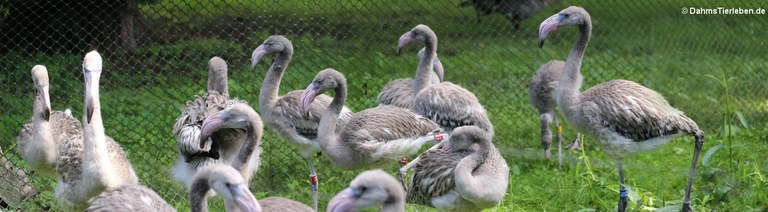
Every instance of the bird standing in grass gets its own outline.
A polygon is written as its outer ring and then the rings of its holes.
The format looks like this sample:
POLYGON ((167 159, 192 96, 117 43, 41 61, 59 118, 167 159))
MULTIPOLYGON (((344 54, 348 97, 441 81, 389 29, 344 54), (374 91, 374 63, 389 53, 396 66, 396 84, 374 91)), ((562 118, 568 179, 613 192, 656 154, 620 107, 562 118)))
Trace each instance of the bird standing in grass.
POLYGON ((637 83, 625 80, 614 80, 597 85, 583 92, 579 92, 582 83, 580 69, 583 56, 591 35, 592 25, 591 18, 588 12, 580 7, 571 6, 548 18, 541 23, 539 29, 539 47, 541 47, 549 34, 561 26, 576 26, 579 30, 578 40, 566 59, 565 67, 556 92, 558 107, 562 109, 567 121, 581 132, 595 137, 599 142, 604 152, 613 159, 618 170, 620 189, 619 211, 625 211, 627 204, 627 192, 624 186, 623 160, 638 152, 654 150, 661 147, 671 139, 684 134, 695 136, 695 147, 683 204, 683 211, 691 211, 690 202, 690 195, 697 162, 704 140, 704 133, 695 122, 686 116, 679 110, 669 105, 665 98, 658 93, 637 83))

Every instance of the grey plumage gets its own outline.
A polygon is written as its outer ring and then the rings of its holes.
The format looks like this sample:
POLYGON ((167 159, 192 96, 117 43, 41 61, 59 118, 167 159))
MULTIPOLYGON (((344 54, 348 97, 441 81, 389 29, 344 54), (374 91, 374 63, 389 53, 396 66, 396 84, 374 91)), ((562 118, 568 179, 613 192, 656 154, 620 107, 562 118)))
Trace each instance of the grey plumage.
POLYGON ((430 73, 437 54, 438 39, 435 33, 428 26, 420 24, 402 35, 398 43, 398 50, 411 41, 416 40, 423 42, 425 46, 425 57, 420 58, 419 67, 417 74, 414 80, 414 104, 413 111, 417 114, 430 118, 444 130, 448 132, 459 126, 474 125, 486 130, 489 134, 493 135, 493 127, 488 116, 486 111, 477 98, 473 93, 453 83, 445 81, 441 83, 432 85, 427 84, 431 81, 430 73))
MULTIPOLYGON (((59 176, 55 192, 59 202, 69 210, 80 211, 87 206, 85 203, 91 197, 95 196, 105 189, 104 187, 98 188, 91 187, 89 180, 84 172, 87 171, 84 153, 85 151, 85 146, 82 134, 78 134, 71 137, 59 147, 59 156, 56 162, 56 170, 59 176)), ((129 184, 138 184, 138 178, 133 169, 123 149, 115 140, 110 137, 106 137, 107 151, 111 162, 115 168, 119 173, 113 173, 121 178, 129 184)))
MULTIPOLYGON (((530 98, 533 106, 538 110, 541 128, 541 143, 544 149, 545 159, 551 159, 551 154, 550 148, 552 141, 552 134, 549 125, 554 120, 556 127, 560 127, 557 115, 556 108, 555 92, 566 62, 558 60, 553 60, 541 65, 532 78, 529 93, 530 98)), ((558 161, 562 165, 561 132, 557 130, 558 152, 558 161)), ((579 142, 579 134, 574 142, 566 148, 573 149, 580 149, 579 142)))
MULTIPOLYGON (((311 104, 308 112, 302 108, 301 90, 294 90, 279 97, 279 88, 284 71, 292 59, 293 53, 293 46, 291 41, 284 36, 272 35, 254 50, 251 59, 253 68, 265 55, 276 54, 275 58, 263 81, 259 97, 260 111, 271 131, 277 133, 287 140, 289 144, 299 149, 301 155, 307 160, 310 174, 310 182, 313 183, 312 187, 313 205, 317 210, 317 181, 311 178, 317 176, 315 171, 312 157, 321 151, 318 138, 318 130, 322 112, 326 109, 332 100, 331 96, 319 95, 311 104)), ((353 114, 351 110, 343 106, 336 123, 340 127, 336 129, 342 128, 353 114)))
POLYGON ((436 149, 428 151, 421 155, 421 159, 414 168, 414 173, 411 179, 411 187, 407 193, 407 202, 435 207, 442 211, 478 211, 498 205, 505 195, 509 179, 509 169, 504 159, 492 144, 491 139, 482 129, 474 126, 463 126, 456 129, 444 149, 436 149))
POLYGON ((549 113, 555 110, 556 105, 555 96, 555 90, 559 81, 565 65, 565 61, 553 60, 541 65, 532 78, 529 92, 531 100, 534 106, 540 114, 549 113))
POLYGON ((268 197, 258 201, 263 211, 280 212, 311 212, 315 211, 314 209, 301 203, 294 200, 289 199, 280 197, 268 197))
POLYGON ((467 150, 458 150, 450 151, 440 148, 438 149, 430 150, 420 155, 420 161, 413 167, 414 173, 411 179, 411 186, 407 192, 406 198, 408 203, 435 207, 431 199, 436 198, 449 194, 455 187, 454 169, 460 160, 473 153, 473 151, 467 150))
MULTIPOLYGON (((209 76, 207 84, 207 91, 204 95, 196 96, 193 100, 188 102, 176 120, 173 131, 177 139, 177 147, 180 155, 174 164, 172 173, 175 180, 179 181, 188 186, 195 172, 208 165, 224 162, 229 164, 243 141, 245 134, 242 130, 234 129, 223 129, 216 132, 201 148, 199 140, 203 119, 237 103, 248 103, 243 100, 228 97, 227 63, 219 57, 214 57, 209 60, 207 69, 209 76)), ((251 164, 254 172, 258 169, 259 162, 254 160, 251 164)))
POLYGON ((326 211, 333 212, 358 211, 367 208, 378 207, 382 207, 380 211, 385 212, 405 212, 405 195, 404 191, 395 178, 382 170, 378 169, 376 170, 371 170, 360 173, 356 178, 351 181, 349 187, 341 191, 329 201, 326 211))
POLYGON ((168 212, 175 212, 176 210, 151 189, 140 185, 126 185, 114 188, 105 191, 90 200, 90 206, 84 211, 93 212, 105 212, 109 211, 122 212, 145 211, 168 212))
MULTIPOLYGON (((696 123, 668 103, 665 98, 658 93, 634 82, 625 80, 612 80, 593 87, 583 92, 574 103, 573 110, 568 112, 574 121, 585 122, 579 125, 583 131, 596 135, 606 134, 605 129, 636 142, 641 142, 660 137, 682 134, 696 135, 702 133, 696 123), (591 114, 591 118, 577 117, 581 115, 591 114), (574 110, 581 110, 580 113, 574 110)), ((630 155, 620 155, 606 152, 614 158, 624 158, 630 155)))
POLYGON ((50 97, 49 92, 49 79, 46 67, 41 65, 36 65, 32 70, 32 76, 37 92, 34 102, 33 111, 33 116, 23 126, 17 138, 18 148, 20 155, 31 169, 40 175, 52 177, 56 177, 55 164, 58 155, 58 146, 65 142, 67 138, 77 134, 81 134, 82 130, 80 122, 71 115, 71 110, 59 111, 51 111, 50 97))
MULTIPOLYGON (((400 79, 397 79, 390 82, 386 85, 378 95, 379 105, 389 105, 409 109, 413 109, 414 87, 415 80, 410 78, 404 78, 400 79)), ((433 70, 430 74, 431 84, 437 84, 441 82, 443 77, 443 68, 437 57, 435 57, 433 65, 434 66, 433 70)), ((426 57, 425 48, 422 48, 417 54, 419 59, 426 57)))
POLYGON ((98 87, 99 80, 102 69, 102 62, 101 57, 95 50, 86 54, 83 63, 83 71, 86 83, 85 102, 83 122, 83 130, 81 134, 77 134, 67 139, 59 148, 59 155, 56 162, 56 170, 59 176, 55 191, 57 200, 66 211, 82 211, 87 205, 88 200, 105 190, 127 184, 138 184, 138 179, 130 163, 121 147, 112 138, 105 136, 101 115, 98 87))
POLYGON ((438 126, 430 120, 415 114, 406 109, 391 106, 387 106, 367 109, 354 114, 344 128, 338 134, 335 123, 346 99, 346 78, 338 71, 331 69, 325 69, 319 73, 305 91, 303 99, 305 110, 315 96, 332 89, 335 91, 335 96, 328 108, 323 114, 320 124, 318 137, 323 155, 327 156, 336 166, 345 169, 359 169, 375 167, 384 167, 393 164, 404 156, 413 154, 429 141, 433 140, 432 132, 438 130, 438 126))
POLYGON ((486 111, 477 98, 473 93, 458 85, 448 82, 442 82, 442 83, 430 86, 421 91, 415 98, 414 112, 429 118, 436 122, 445 130, 449 132, 458 127, 463 126, 477 126, 493 135, 493 126, 489 119, 486 111))
MULTIPOLYGON (((653 150, 661 147, 674 137, 684 134, 695 136, 695 147, 683 205, 683 211, 691 211, 690 202, 690 195, 697 162, 704 140, 704 132, 699 129, 695 122, 673 107, 657 92, 633 82, 624 80, 614 80, 597 85, 580 93, 581 80, 580 69, 583 56, 591 34, 592 27, 590 14, 582 8, 572 6, 561 11, 542 22, 539 28, 539 46, 542 46, 548 35, 560 26, 573 25, 579 27, 579 38, 567 58, 565 68, 557 89, 557 99, 558 107, 562 109, 567 121, 582 132, 594 136, 599 142, 606 154, 614 159, 619 175, 620 191, 625 193, 622 163, 624 159, 638 152, 653 150)), ((626 196, 620 197, 618 209, 621 211, 626 210, 627 203, 626 196)))

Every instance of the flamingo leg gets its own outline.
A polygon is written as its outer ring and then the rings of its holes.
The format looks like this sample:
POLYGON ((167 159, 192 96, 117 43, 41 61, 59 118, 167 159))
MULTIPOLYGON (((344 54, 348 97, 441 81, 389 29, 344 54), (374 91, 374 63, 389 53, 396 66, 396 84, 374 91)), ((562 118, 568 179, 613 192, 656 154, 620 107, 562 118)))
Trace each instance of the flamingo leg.
POLYGON ((562 170, 563 159, 562 146, 561 138, 562 136, 562 127, 560 124, 556 113, 553 113, 554 125, 555 123, 556 129, 556 133, 555 138, 558 144, 558 170, 562 170))
POLYGON ((308 161, 310 173, 309 178, 310 178, 312 195, 313 205, 314 210, 317 211, 318 207, 318 180, 317 175, 315 171, 314 165, 312 160, 312 156, 308 156, 310 157, 306 157, 307 161, 308 161))
POLYGON ((618 211, 620 212, 624 212, 626 211, 627 203, 627 199, 628 193, 625 187, 624 188, 625 181, 624 183, 623 162, 621 161, 615 161, 618 172, 620 189, 619 188, 620 197, 618 205, 618 211))
POLYGON ((541 135, 541 144, 544 150, 544 154, 546 159, 549 160, 551 159, 551 152, 550 148, 552 141, 552 133, 549 127, 549 125, 551 122, 551 112, 546 112, 548 113, 544 113, 540 114, 541 135))
POLYGON ((690 196, 696 168, 697 163, 700 152, 703 146, 704 140, 704 136, 702 132, 700 135, 696 135, 695 147, 693 156, 692 163, 688 179, 688 182, 684 199, 683 207, 682 209, 687 212, 692 211, 692 209, 690 205, 690 196))

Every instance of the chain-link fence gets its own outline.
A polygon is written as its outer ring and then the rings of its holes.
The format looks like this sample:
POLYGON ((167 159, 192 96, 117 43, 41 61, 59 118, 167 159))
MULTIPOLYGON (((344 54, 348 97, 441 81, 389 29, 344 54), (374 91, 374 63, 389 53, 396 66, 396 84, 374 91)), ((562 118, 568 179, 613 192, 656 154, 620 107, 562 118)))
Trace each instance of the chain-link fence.
MULTIPOLYGON (((250 69, 250 52, 271 34, 281 34, 291 39, 295 47, 294 58, 283 79, 280 93, 305 88, 317 71, 330 66, 344 73, 349 80, 349 107, 356 111, 375 106, 377 93, 389 80, 414 76, 417 44, 410 46, 399 56, 394 51, 398 36, 420 23, 429 25, 440 38, 438 53, 446 71, 445 78, 474 92, 489 112, 496 131, 495 143, 501 148, 538 148, 538 115, 530 104, 527 85, 538 66, 552 59, 564 60, 575 39, 576 30, 565 28, 549 39, 543 49, 536 48, 538 24, 547 17, 570 5, 580 5, 591 13, 594 29, 582 69, 586 88, 611 79, 632 80, 660 92, 675 106, 697 121, 708 132, 718 133, 728 104, 742 123, 762 127, 768 120, 767 56, 768 14, 700 14, 702 9, 722 7, 760 10, 768 7, 765 2, 570 1, 556 2, 532 0, 348 1, 281 1, 123 0, 119 1, 97 0, 80 1, 10 0, 0 4, 0 110, 3 114, 0 129, 1 162, 0 194, 5 208, 57 209, 53 193, 56 181, 30 173, 18 154, 15 137, 30 116, 35 91, 29 72, 36 63, 47 66, 51 81, 51 102, 54 110, 72 108, 76 117, 82 116, 83 83, 81 71, 82 55, 95 48, 105 57, 102 85, 102 104, 107 134, 115 138, 128 153, 143 184, 155 190, 176 207, 185 207, 186 190, 171 181, 168 169, 176 157, 175 139, 171 129, 184 103, 205 90, 207 74, 205 67, 210 56, 220 56, 229 63, 230 95, 248 101, 257 109, 259 90, 270 60, 250 69), (726 88, 720 81, 732 77, 726 88)), ((256 192, 291 191, 308 200, 307 173, 304 162, 295 150, 276 136, 268 134, 263 138, 262 170, 254 178, 256 192)), ((347 183, 354 175, 338 170, 325 159, 317 161, 322 182, 347 183)), ((321 190, 322 199, 328 200, 334 192, 321 190)))

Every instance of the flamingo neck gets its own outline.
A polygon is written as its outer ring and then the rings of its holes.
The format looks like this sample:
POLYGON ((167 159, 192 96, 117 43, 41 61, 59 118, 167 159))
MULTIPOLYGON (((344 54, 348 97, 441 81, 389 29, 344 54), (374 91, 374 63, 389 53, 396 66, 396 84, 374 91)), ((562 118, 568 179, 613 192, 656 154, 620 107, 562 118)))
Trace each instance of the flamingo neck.
POLYGON ((592 26, 591 21, 587 20, 585 24, 579 25, 579 34, 578 39, 568 56, 565 63, 564 72, 560 78, 558 87, 556 92, 558 105, 566 114, 574 114, 574 110, 570 107, 578 97, 583 78, 580 72, 581 65, 585 50, 590 39, 592 26))
POLYGON ((285 68, 286 68, 292 59, 293 49, 289 44, 284 50, 278 53, 276 58, 273 62, 263 82, 259 98, 260 110, 265 111, 269 111, 273 102, 275 102, 279 95, 279 89, 285 68))
POLYGON ((250 179, 251 170, 248 167, 251 165, 249 163, 260 141, 262 134, 263 129, 261 125, 254 120, 250 120, 250 128, 246 130, 246 136, 245 141, 239 151, 235 159, 232 163, 232 167, 239 171, 247 183, 247 179, 250 179))
POLYGON ((332 101, 323 113, 318 128, 318 140, 320 144, 320 148, 327 157, 338 166, 344 167, 348 164, 344 162, 351 162, 351 151, 348 146, 344 145, 344 142, 339 140, 336 131, 338 118, 346 100, 346 95, 347 89, 345 83, 339 83, 339 85, 334 89, 335 95, 332 101))
POLYGON ((426 36, 424 57, 420 58, 418 66, 417 73, 414 79, 414 96, 427 87, 431 84, 434 66, 434 61, 436 57, 437 44, 437 40, 436 36, 432 34, 433 35, 424 35, 426 36))
MULTIPOLYGON (((92 98, 93 110, 91 119, 89 124, 87 116, 84 116, 83 124, 84 138, 84 159, 83 163, 86 168, 84 172, 89 174, 89 179, 85 179, 88 181, 103 185, 109 188, 117 186, 118 181, 118 177, 113 175, 115 174, 108 151, 107 142, 101 115, 99 93, 98 80, 94 80, 94 86, 92 86, 92 98)), ((87 109, 84 114, 88 113, 87 109)))
POLYGON ((39 155, 35 153, 34 159, 27 161, 29 165, 34 167, 46 165, 46 162, 51 162, 56 161, 56 152, 57 152, 53 138, 50 122, 44 119, 43 103, 41 94, 38 94, 34 100, 33 117, 33 129, 32 133, 33 139, 29 144, 31 149, 34 149, 36 153, 43 153, 39 155))
POLYGON ((228 90, 228 74, 226 70, 210 70, 209 72, 208 87, 208 91, 216 91, 223 95, 227 97, 229 97, 228 90))
POLYGON ((207 178, 201 177, 192 182, 189 194, 189 202, 192 212, 207 212, 208 208, 206 195, 210 189, 207 178))

